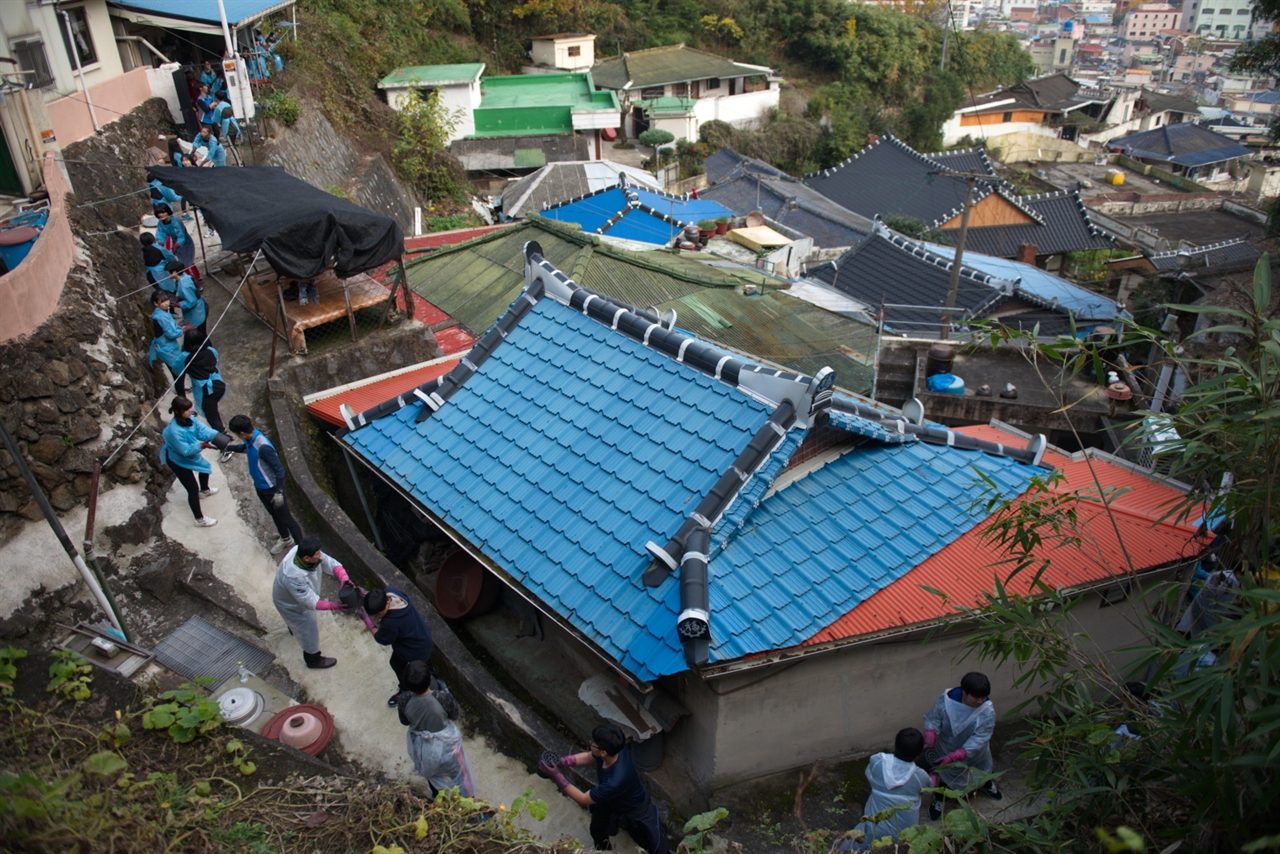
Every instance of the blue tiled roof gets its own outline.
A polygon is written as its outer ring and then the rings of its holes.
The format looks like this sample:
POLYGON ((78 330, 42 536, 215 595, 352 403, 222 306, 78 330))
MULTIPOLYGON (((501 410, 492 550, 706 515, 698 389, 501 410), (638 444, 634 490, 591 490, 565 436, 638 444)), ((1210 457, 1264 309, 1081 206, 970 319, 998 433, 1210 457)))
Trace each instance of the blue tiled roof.
POLYGON ((667 217, 681 224, 692 224, 700 220, 731 216, 733 212, 716 202, 704 199, 687 199, 630 187, 625 189, 614 187, 557 205, 540 213, 548 219, 577 223, 586 232, 598 232, 613 237, 660 245, 668 243, 680 227, 662 218, 667 217), (630 197, 634 197, 641 207, 632 207, 630 197))
POLYGON ((875 593, 892 583, 986 518, 981 506, 972 501, 979 479, 975 469, 990 477, 1007 496, 1024 492, 1036 470, 1004 458, 916 442, 895 445, 863 444, 766 498, 710 564, 712 661, 720 661, 799 644, 826 628, 875 593))
MULTIPOLYGON (((652 560, 644 544, 667 541, 772 414, 767 405, 547 297, 538 301, 442 407, 418 424, 419 405, 411 404, 346 434, 342 440, 628 672, 645 681, 688 669, 674 626, 680 607, 679 577, 645 588, 641 576, 652 560)), ((769 493, 807 434, 793 428, 740 491, 713 530, 709 572, 713 662, 800 644, 976 525, 986 515, 971 501, 980 470, 1008 496, 1024 492, 1035 470, 1006 458, 922 443, 858 417, 832 411, 831 424, 862 438, 841 456, 769 493)))
POLYGON ((550 299, 542 299, 464 386, 431 419, 415 424, 418 406, 408 406, 344 437, 346 442, 635 675, 643 679, 687 669, 674 629, 679 603, 678 582, 646 589, 640 576, 651 560, 644 548, 646 541, 666 542, 769 416, 770 410, 743 393, 641 345, 550 299))

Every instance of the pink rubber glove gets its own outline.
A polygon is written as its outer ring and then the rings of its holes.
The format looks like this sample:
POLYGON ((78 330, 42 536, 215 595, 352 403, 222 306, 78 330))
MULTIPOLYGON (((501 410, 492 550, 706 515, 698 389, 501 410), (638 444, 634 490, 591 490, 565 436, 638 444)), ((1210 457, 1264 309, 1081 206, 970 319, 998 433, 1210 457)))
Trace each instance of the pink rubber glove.
POLYGON ((961 761, 967 758, 967 751, 963 748, 959 748, 940 758, 937 764, 940 767, 957 761, 961 761))
POLYGON ((349 577, 345 569, 339 564, 334 567, 334 574, 338 582, 341 584, 351 583, 349 577))
POLYGON ((348 610, 345 606, 340 603, 322 599, 316 602, 315 609, 319 611, 343 611, 348 610))
POLYGON ((557 765, 562 768, 576 766, 577 764, 577 759, 575 754, 569 754, 561 757, 558 761, 557 765))
POLYGON ((936 773, 929 774, 930 786, 933 787, 937 787, 939 784, 939 779, 936 773))
POLYGON ((376 633, 377 627, 369 617, 367 613, 361 612, 360 615, 368 631, 372 633, 376 633))
POLYGON ((543 762, 539 762, 537 768, 540 774, 553 782, 562 792, 567 788, 569 784, 567 779, 558 766, 543 762))
POLYGON ((924 738, 924 745, 926 749, 931 749, 935 743, 937 735, 936 731, 930 729, 926 729, 923 734, 924 738))

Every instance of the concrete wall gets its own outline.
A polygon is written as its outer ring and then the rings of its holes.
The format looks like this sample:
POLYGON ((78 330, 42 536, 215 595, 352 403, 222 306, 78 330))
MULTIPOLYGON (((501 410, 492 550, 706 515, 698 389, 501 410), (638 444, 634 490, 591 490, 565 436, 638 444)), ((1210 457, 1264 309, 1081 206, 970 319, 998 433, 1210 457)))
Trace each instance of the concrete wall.
MULTIPOLYGON (((925 641, 924 631, 898 640, 886 640, 812 656, 797 663, 783 662, 764 668, 710 680, 710 688, 718 693, 713 789, 819 761, 862 755, 890 748, 894 734, 904 726, 921 726, 923 715, 944 689, 955 686, 965 671, 978 670, 990 676, 993 689, 992 699, 1001 720, 1007 720, 1007 710, 1029 696, 1011 687, 1016 674, 1012 666, 998 667, 962 657, 969 630, 959 627, 925 641)), ((1133 625, 1148 606, 1140 597, 1150 590, 1141 586, 1137 594, 1115 606, 1103 608, 1099 593, 1085 593, 1085 599, 1072 613, 1077 625, 1116 666, 1124 663, 1117 651, 1143 640, 1133 625)))
POLYGON ((1096 153, 1071 141, 1061 139, 1044 132, 1050 129, 1037 125, 1038 130, 991 136, 987 138, 988 149, 1000 148, 1000 160, 1006 163, 1025 162, 1092 162, 1096 153))
POLYGON ((6 342, 26 336, 47 320, 57 307, 67 275, 76 262, 76 252, 68 218, 65 198, 70 190, 53 154, 45 155, 43 167, 44 184, 49 193, 50 211, 45 227, 25 260, 13 270, 0 278, 0 342, 6 342))
POLYGON ((414 201, 411 193, 401 185, 387 160, 381 155, 363 155, 355 150, 345 137, 337 133, 323 115, 315 102, 304 101, 300 118, 293 127, 278 127, 274 141, 262 158, 263 165, 281 166, 292 175, 320 188, 340 187, 350 194, 355 203, 374 211, 393 217, 407 234, 412 234, 414 201))
POLYGON ((95 132, 93 116, 96 112, 98 125, 102 126, 131 111, 153 96, 146 68, 137 68, 129 72, 90 86, 89 99, 95 108, 92 113, 82 91, 49 103, 46 106, 58 143, 63 146, 88 137, 95 132))
POLYGON ((1216 210, 1222 207, 1223 198, 1219 194, 1211 192, 1152 194, 1112 193, 1100 194, 1084 201, 1091 214, 1096 211, 1112 216, 1136 216, 1157 213, 1171 213, 1189 211, 1216 210))
POLYGON ((1040 121, 1018 122, 1001 122, 1002 114, 983 115, 981 123, 966 124, 965 119, 971 120, 977 117, 956 113, 944 123, 942 130, 946 147, 956 145, 967 136, 971 139, 985 139, 990 140, 1012 135, 1033 135, 1038 138, 1057 139, 1060 131, 1045 126, 1040 121))
POLYGON ((532 39, 531 55, 535 64, 571 71, 588 70, 594 63, 594 47, 595 35, 585 35, 578 38, 548 39, 532 39), (579 50, 579 56, 569 56, 569 49, 576 46, 579 50))
MULTIPOLYGON (((777 87, 764 90, 730 96, 716 97, 703 96, 695 101, 695 114, 698 128, 704 122, 714 120, 724 121, 734 126, 748 128, 753 127, 767 117, 768 112, 778 107, 780 91, 777 87)), ((696 127, 695 134, 691 139, 696 139, 696 127)))

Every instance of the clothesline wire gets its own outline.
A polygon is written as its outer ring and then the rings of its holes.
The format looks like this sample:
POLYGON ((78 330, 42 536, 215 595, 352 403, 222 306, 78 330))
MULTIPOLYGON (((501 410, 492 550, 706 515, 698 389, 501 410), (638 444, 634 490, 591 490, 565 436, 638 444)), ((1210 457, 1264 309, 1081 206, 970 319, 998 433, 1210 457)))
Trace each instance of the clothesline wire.
MULTIPOLYGON (((108 467, 117 454, 126 447, 141 427, 155 412, 173 389, 184 372, 180 372, 177 377, 173 377, 167 388, 158 398, 156 402, 139 420, 137 424, 102 464, 103 469, 108 467)), ((201 347, 207 346, 213 333, 218 327, 230 308, 252 272, 254 266, 263 252, 260 248, 255 254, 252 262, 246 267, 246 271, 217 320, 201 342, 201 347)))

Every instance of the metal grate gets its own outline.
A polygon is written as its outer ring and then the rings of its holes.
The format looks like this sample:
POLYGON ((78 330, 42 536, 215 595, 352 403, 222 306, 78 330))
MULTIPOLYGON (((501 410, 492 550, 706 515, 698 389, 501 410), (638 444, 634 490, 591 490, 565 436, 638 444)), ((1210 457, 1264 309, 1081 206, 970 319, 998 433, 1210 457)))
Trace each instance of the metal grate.
POLYGON ((273 662, 274 655, 197 617, 193 616, 154 649, 156 661, 190 679, 210 678, 212 684, 218 684, 236 672, 240 662, 251 672, 260 672, 273 662))

